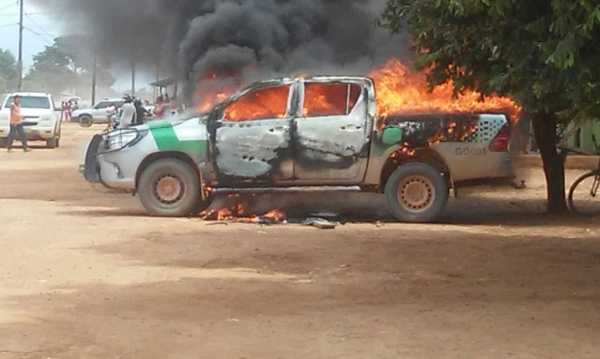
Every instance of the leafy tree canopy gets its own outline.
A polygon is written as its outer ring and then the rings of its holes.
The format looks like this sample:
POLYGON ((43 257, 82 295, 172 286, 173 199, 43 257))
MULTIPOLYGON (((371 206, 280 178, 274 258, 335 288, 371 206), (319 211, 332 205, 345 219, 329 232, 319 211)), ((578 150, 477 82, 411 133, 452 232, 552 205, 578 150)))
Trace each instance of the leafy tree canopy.
POLYGON ((473 88, 485 95, 496 94, 511 97, 527 111, 536 112, 558 113, 569 120, 575 116, 600 118, 600 22, 600 4, 595 0, 389 0, 381 20, 382 24, 393 31, 398 31, 406 23, 420 55, 417 65, 419 69, 429 69, 428 79, 433 86, 453 80, 456 93, 473 88))
POLYGON ((3 93, 9 92, 12 85, 15 82, 17 69, 17 62, 13 54, 9 50, 0 50, 0 94, 3 93))

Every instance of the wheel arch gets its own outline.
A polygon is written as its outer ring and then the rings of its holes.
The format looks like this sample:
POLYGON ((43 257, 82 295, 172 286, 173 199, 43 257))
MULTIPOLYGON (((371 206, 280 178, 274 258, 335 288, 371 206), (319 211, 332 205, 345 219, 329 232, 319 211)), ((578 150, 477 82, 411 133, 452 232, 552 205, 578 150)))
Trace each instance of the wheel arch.
POLYGON ((380 188, 383 192, 391 175, 401 166, 411 163, 423 163, 431 166, 440 172, 446 181, 449 189, 453 187, 452 178, 452 174, 449 167, 441 156, 434 150, 430 148, 421 148, 409 151, 398 151, 391 154, 386 161, 382 168, 380 176, 380 188))
POLYGON ((187 154, 183 152, 175 151, 159 151, 161 152, 156 152, 149 155, 140 163, 136 172, 135 181, 135 187, 137 192, 140 179, 145 170, 153 163, 159 160, 168 159, 176 159, 181 161, 185 163, 192 168, 198 177, 201 188, 200 188, 204 198, 204 181, 201 173, 197 165, 191 157, 187 154))

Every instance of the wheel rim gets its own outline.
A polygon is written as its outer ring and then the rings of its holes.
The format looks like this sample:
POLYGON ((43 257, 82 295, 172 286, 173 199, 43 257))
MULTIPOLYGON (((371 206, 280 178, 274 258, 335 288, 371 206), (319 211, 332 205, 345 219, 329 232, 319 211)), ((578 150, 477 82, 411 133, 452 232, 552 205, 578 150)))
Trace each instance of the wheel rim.
POLYGON ((87 117, 85 117, 81 119, 81 123, 83 126, 87 126, 91 125, 91 119, 87 117))
POLYGON ((176 203, 182 199, 185 191, 184 185, 181 179, 174 175, 166 175, 159 178, 155 181, 154 190, 154 195, 162 204, 171 205, 176 203))
POLYGON ((433 182, 426 177, 422 176, 409 176, 400 183, 398 194, 399 203, 407 210, 412 212, 419 213, 426 211, 432 206, 436 196, 433 182))

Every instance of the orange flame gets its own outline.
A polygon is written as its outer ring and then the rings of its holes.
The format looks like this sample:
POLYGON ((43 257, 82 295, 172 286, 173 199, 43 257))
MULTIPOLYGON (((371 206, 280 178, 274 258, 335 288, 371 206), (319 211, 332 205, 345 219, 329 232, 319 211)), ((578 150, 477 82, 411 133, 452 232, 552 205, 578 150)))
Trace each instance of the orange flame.
POLYGON ((205 220, 211 220, 222 221, 229 220, 244 223, 264 223, 265 221, 280 222, 286 219, 288 217, 283 212, 275 209, 261 215, 251 214, 247 214, 248 207, 247 203, 239 201, 239 195, 233 194, 228 197, 238 199, 238 203, 228 208, 224 208, 202 212, 199 216, 205 220))
MULTIPOLYGON (((481 101, 481 94, 475 91, 466 91, 457 98, 452 98, 453 84, 449 83, 438 86, 430 93, 423 73, 412 72, 409 68, 396 59, 391 59, 382 67, 374 70, 368 75, 374 80, 377 93, 376 100, 378 115, 384 118, 393 114, 460 113, 499 112, 509 114, 513 121, 521 109, 507 97, 490 96, 481 101)), ((235 121, 268 118, 284 118, 290 86, 279 86, 255 91, 228 107, 225 116, 230 121, 235 121)), ((345 113, 353 108, 360 94, 360 88, 353 86, 346 86, 338 84, 306 84, 305 104, 303 110, 303 115, 322 116, 345 113)), ((210 111, 215 105, 224 101, 239 89, 241 81, 228 75, 227 79, 236 83, 220 83, 219 73, 213 72, 202 76, 195 94, 196 109, 203 114, 210 111)), ((306 78, 303 73, 300 78, 306 78)))
POLYGON ((376 97, 378 114, 383 117, 393 114, 454 113, 501 112, 515 116, 520 110, 510 99, 496 96, 486 97, 484 101, 480 101, 482 95, 474 91, 467 91, 456 99, 452 99, 453 83, 448 83, 437 87, 430 93, 423 73, 410 72, 409 68, 396 59, 391 59, 381 68, 373 71, 368 75, 374 80, 377 93, 376 97))

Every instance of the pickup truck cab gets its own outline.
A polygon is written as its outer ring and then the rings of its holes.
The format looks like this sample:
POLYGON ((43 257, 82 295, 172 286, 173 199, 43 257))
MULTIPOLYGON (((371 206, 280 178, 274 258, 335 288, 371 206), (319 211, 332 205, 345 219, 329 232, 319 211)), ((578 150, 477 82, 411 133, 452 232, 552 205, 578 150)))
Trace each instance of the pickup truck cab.
POLYGON ((478 183, 515 177, 513 163, 508 151, 509 123, 507 116, 500 114, 444 114, 377 116, 373 80, 363 77, 328 77, 281 79, 257 83, 234 95, 207 114, 189 115, 95 136, 89 145, 82 171, 89 182, 101 183, 110 188, 123 189, 139 194, 143 205, 150 214, 158 216, 186 216, 209 205, 213 188, 243 188, 258 189, 306 186, 350 186, 384 193, 390 210, 398 220, 409 222, 427 222, 435 220, 446 204, 450 190, 458 188, 461 184, 478 183))

